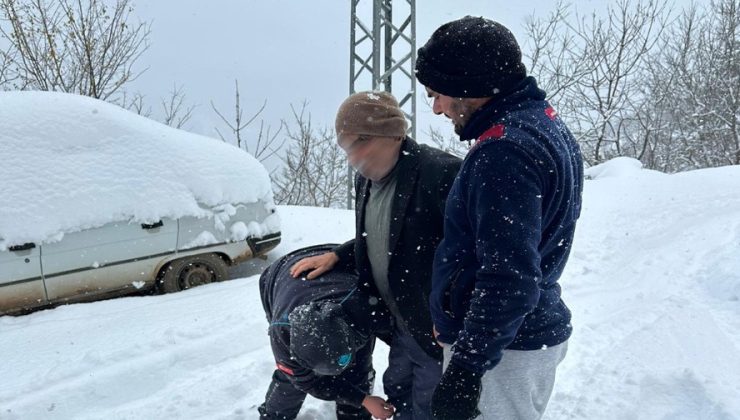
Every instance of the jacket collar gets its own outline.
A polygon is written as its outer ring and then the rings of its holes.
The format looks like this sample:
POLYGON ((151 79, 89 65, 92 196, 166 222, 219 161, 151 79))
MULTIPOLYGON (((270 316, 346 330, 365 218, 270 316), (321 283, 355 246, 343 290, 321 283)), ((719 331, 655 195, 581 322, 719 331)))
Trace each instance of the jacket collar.
POLYGON ((523 108, 533 101, 541 101, 545 99, 545 92, 538 87, 535 77, 528 76, 508 95, 498 98, 494 98, 473 113, 470 119, 464 127, 459 140, 467 140, 476 139, 493 125, 499 122, 509 113, 517 109, 523 108))

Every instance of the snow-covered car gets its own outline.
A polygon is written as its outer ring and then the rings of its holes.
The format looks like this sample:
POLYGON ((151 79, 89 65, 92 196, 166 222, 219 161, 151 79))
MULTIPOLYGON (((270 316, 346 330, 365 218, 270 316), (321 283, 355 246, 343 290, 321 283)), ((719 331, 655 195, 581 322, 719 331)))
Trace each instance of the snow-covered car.
POLYGON ((267 253, 280 242, 280 227, 267 170, 247 152, 218 140, 175 129, 99 100, 71 94, 44 92, 0 92, 0 315, 27 311, 37 307, 98 299, 152 289, 162 292, 172 292, 227 278, 227 266, 267 253))

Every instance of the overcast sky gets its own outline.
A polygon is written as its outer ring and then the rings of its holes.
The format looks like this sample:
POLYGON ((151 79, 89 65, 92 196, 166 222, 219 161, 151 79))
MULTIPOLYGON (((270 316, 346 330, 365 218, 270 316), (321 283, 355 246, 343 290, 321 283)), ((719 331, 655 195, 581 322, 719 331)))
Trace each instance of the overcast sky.
MULTIPOLYGON (((197 105, 193 117, 185 129, 216 137, 214 127, 224 128, 210 106, 210 101, 229 116, 233 111, 234 80, 238 78, 245 114, 252 114, 267 99, 267 107, 263 115, 265 122, 277 128, 281 119, 290 119, 290 104, 298 106, 306 100, 315 126, 332 126, 336 109, 349 92, 350 4, 349 0, 212 0, 174 0, 142 1, 135 2, 134 16, 151 23, 150 48, 140 59, 140 66, 149 68, 140 78, 128 86, 128 90, 143 93, 150 104, 159 107, 158 102, 175 84, 183 86, 190 103, 197 105)), ((417 48, 424 43, 439 25, 469 14, 484 16, 498 21, 510 28, 522 44, 525 40, 524 27, 526 17, 533 13, 544 17, 556 7, 553 1, 431 0, 417 0, 417 48)), ((422 88, 417 85, 417 137, 422 141, 431 124, 451 134, 449 123, 431 113, 422 88)), ((582 0, 578 2, 578 13, 586 13, 605 3, 582 0)), ((406 2, 395 0, 399 11, 406 2)), ((362 0, 362 4, 372 5, 372 0, 362 0)), ((369 14, 364 20, 371 22, 369 14)))

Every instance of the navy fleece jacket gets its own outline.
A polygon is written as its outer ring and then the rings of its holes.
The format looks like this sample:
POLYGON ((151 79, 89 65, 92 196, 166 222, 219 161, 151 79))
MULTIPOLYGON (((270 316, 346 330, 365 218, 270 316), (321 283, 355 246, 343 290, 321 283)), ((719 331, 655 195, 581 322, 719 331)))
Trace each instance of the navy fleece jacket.
POLYGON ((445 210, 444 237, 435 254, 430 302, 433 319, 441 342, 454 343, 452 362, 480 374, 492 368, 499 362, 504 349, 533 350, 562 343, 571 335, 570 312, 561 298, 558 282, 570 252, 577 218, 580 214, 583 172, 581 155, 575 139, 545 99, 545 93, 537 87, 535 79, 528 76, 510 95, 492 100, 474 113, 461 134, 461 140, 476 139, 477 143, 470 150, 450 191, 445 210))

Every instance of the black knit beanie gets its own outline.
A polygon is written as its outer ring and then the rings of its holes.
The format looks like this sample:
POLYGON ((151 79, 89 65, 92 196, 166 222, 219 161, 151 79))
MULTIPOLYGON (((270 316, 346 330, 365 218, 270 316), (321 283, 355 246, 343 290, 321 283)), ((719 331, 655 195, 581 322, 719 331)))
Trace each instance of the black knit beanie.
POLYGON ((500 96, 514 89, 526 76, 526 69, 522 61, 522 55, 515 37, 507 28, 496 22, 480 17, 467 16, 460 19, 444 24, 434 32, 426 44, 418 49, 416 65, 416 77, 422 84, 438 93, 452 97, 480 98, 500 96))

